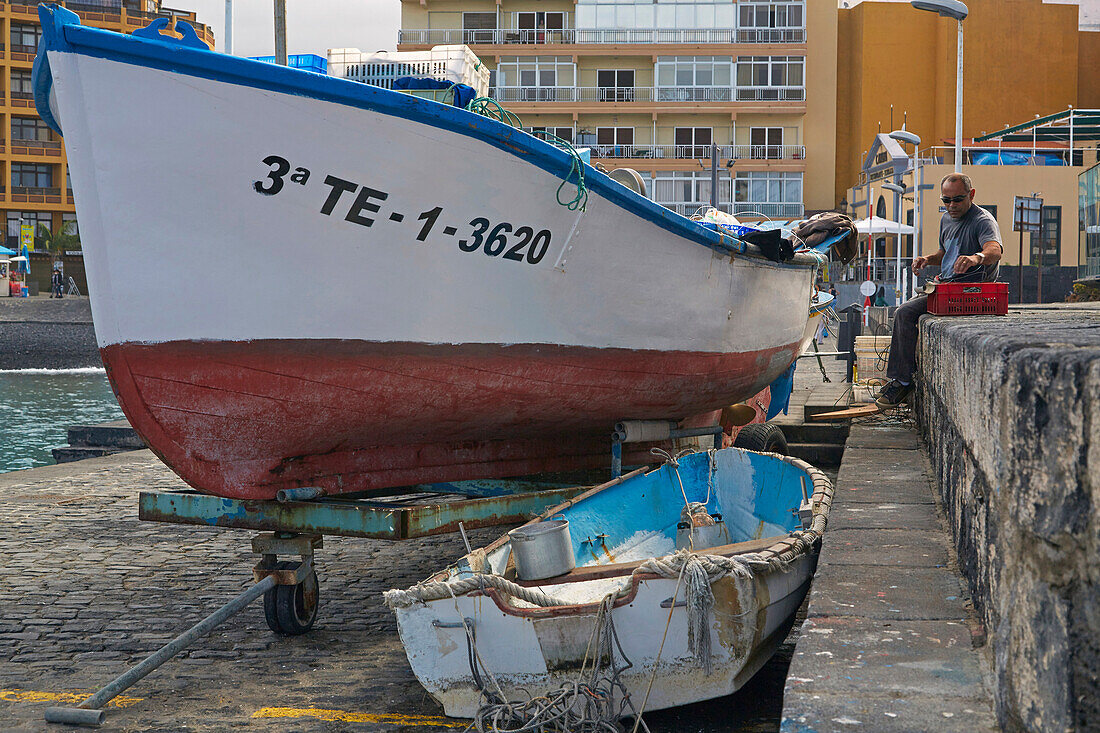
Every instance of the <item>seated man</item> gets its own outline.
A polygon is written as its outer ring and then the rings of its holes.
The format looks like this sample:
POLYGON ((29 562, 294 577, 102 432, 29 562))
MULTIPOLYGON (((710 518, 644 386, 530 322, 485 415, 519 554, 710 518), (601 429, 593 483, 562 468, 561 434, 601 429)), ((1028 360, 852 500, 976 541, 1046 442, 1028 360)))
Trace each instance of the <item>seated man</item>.
MULTIPOLYGON (((941 219, 939 238, 940 248, 937 253, 928 257, 916 257, 912 264, 913 271, 918 272, 925 266, 938 264, 941 268, 938 279, 945 280, 966 274, 965 280, 987 282, 996 280, 1003 249, 1001 237, 996 220, 990 213, 973 203, 975 192, 970 178, 960 173, 951 173, 941 180, 941 196, 946 212, 941 219)), ((917 324, 919 317, 927 312, 927 295, 918 295, 900 306, 895 314, 886 375, 892 380, 877 394, 876 403, 882 408, 895 407, 907 398, 913 389, 912 380, 916 365, 917 324)))

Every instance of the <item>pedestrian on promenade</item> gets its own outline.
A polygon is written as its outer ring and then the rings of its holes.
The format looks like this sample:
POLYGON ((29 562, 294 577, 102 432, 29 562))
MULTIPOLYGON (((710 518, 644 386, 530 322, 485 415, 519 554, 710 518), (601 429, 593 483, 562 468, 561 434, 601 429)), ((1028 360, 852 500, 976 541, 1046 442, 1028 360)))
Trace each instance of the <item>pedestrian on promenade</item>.
POLYGON ((52 289, 51 298, 63 298, 63 276, 59 267, 55 267, 51 277, 52 289))
MULTIPOLYGON (((929 257, 918 256, 913 260, 912 268, 915 273, 930 265, 940 265, 937 281, 953 281, 990 282, 996 280, 1003 251, 1002 240, 996 220, 990 213, 973 203, 976 191, 969 176, 959 173, 950 173, 941 180, 941 199, 946 211, 940 221, 939 250, 929 257)), ((912 381, 916 366, 917 322, 927 311, 927 295, 917 295, 896 310, 886 375, 891 379, 876 397, 876 403, 883 408, 897 406, 909 396, 913 388, 912 381)))

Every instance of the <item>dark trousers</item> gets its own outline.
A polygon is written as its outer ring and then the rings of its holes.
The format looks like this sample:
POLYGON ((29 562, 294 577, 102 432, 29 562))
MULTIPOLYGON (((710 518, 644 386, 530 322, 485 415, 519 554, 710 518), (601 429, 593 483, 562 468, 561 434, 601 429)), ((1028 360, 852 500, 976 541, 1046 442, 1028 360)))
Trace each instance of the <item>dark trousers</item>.
POLYGON ((911 382, 916 368, 916 352, 917 326, 919 317, 927 313, 927 295, 919 295, 901 305, 897 310, 894 317, 892 338, 886 373, 889 378, 908 383, 911 382))

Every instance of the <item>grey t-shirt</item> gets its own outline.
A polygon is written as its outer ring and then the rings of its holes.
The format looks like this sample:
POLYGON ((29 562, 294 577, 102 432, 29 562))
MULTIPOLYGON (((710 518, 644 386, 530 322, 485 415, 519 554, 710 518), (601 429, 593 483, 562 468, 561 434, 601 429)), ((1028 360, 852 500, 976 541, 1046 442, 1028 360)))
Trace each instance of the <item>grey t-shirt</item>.
MULTIPOLYGON (((1004 247, 996 220, 989 212, 973 203, 970 208, 962 218, 955 220, 946 212, 940 220, 940 243, 945 252, 940 268, 941 278, 947 278, 954 275, 953 269, 955 262, 960 255, 974 255, 982 250, 982 244, 989 241, 996 241, 1004 247)), ((979 265, 967 271, 966 275, 970 280, 990 282, 996 280, 999 273, 999 263, 995 265, 979 265)))

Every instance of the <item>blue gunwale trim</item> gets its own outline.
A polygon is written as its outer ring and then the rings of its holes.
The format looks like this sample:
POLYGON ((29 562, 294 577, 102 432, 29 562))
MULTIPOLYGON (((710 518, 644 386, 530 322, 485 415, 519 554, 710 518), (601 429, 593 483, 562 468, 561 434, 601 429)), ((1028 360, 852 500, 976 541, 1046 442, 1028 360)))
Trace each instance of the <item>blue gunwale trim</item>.
MULTIPOLYGON (((568 153, 523 131, 466 110, 356 82, 189 47, 167 36, 163 41, 82 26, 78 16, 60 6, 38 6, 44 32, 37 58, 44 58, 47 51, 70 52, 222 82, 331 102, 401 118, 472 137, 512 154, 562 179, 569 174, 572 160, 568 153)), ((616 205, 676 235, 724 254, 740 253, 745 244, 728 235, 720 235, 653 202, 615 182, 587 164, 583 170, 588 188, 616 205)), ((49 68, 47 59, 35 85, 36 106, 43 97, 48 112, 49 68)), ((816 261, 793 260, 782 264, 772 263, 751 246, 745 254, 773 266, 803 268, 817 265, 816 261)))

